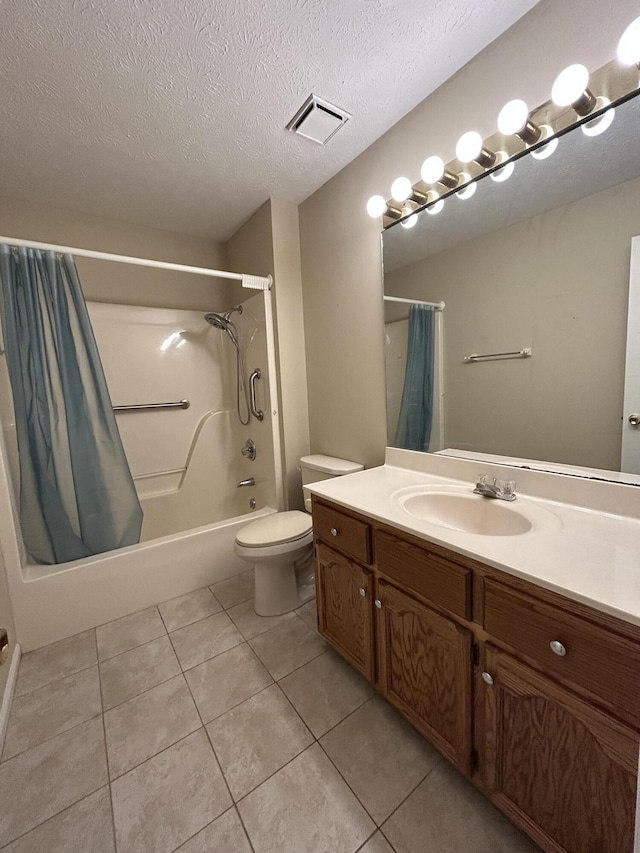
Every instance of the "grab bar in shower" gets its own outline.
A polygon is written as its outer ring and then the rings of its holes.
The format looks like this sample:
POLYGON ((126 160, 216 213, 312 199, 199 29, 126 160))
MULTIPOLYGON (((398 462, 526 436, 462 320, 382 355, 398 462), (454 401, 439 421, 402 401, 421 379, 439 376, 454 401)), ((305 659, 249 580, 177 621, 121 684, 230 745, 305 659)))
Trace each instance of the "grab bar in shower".
POLYGON ((188 399, 184 399, 176 402, 129 405, 113 406, 113 412, 138 411, 157 409, 173 409, 177 408, 182 409, 188 409, 190 406, 190 402, 188 399))
POLYGON ((471 363, 483 360, 519 358, 528 358, 532 356, 532 350, 529 346, 520 350, 516 351, 482 354, 473 353, 464 357, 462 362, 471 363))
POLYGON ((255 385, 256 380, 261 378, 261 370, 257 367, 250 376, 250 401, 251 411, 253 415, 258 421, 262 421, 264 418, 264 412, 257 409, 255 385))

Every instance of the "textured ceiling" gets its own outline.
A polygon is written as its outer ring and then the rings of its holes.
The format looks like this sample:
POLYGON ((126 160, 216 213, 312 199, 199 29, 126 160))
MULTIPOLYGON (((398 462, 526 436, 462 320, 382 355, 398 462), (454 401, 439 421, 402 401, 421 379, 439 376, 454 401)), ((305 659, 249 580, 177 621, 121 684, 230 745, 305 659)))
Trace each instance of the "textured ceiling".
POLYGON ((530 0, 203 0, 2 0, 0 39, 0 193, 176 231, 226 240, 269 195, 300 202, 335 174, 538 1, 530 0), (345 109, 354 116, 325 148, 286 132, 284 126, 311 91, 345 109))

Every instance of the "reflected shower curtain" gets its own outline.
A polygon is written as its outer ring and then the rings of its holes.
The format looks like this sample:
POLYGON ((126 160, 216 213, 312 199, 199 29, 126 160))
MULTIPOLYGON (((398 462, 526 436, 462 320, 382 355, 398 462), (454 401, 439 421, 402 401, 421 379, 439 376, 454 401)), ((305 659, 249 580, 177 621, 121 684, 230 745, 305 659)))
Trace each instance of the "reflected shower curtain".
POLYGON ((20 465, 20 516, 25 547, 40 563, 53 564, 70 561, 139 542, 143 515, 119 435, 106 383, 73 256, 0 245, 0 276, 3 331, 14 402, 20 465))
POLYGON ((429 446, 433 413, 434 362, 435 316, 434 307, 413 304, 409 312, 409 322, 406 369, 402 397, 394 446, 410 450, 427 451, 429 446))

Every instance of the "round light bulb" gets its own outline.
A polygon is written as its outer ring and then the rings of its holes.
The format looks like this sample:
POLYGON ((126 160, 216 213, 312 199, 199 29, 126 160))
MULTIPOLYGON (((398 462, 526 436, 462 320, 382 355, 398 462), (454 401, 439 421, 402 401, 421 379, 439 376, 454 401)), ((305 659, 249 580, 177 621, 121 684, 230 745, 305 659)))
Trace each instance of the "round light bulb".
POLYGON ((640 18, 636 18, 625 30, 619 41, 617 49, 617 56, 620 62, 626 65, 632 65, 640 62, 640 18))
POLYGON ((514 99, 506 104, 499 113, 498 120, 498 129, 502 134, 507 135, 515 134, 522 130, 526 125, 529 118, 529 110, 527 105, 522 99, 514 99))
POLYGON ((431 184, 436 183, 443 177, 445 169, 444 161, 439 156, 430 156, 423 162, 421 169, 421 177, 424 182, 431 184))
POLYGON ((559 74, 554 83, 552 89, 552 100, 557 106, 564 107, 569 106, 578 101, 587 88, 589 81, 589 73, 586 67, 580 64, 575 64, 566 68, 559 74))
MULTIPOLYGON (((598 117, 581 125, 582 132, 589 137, 595 137, 605 132, 611 125, 615 116, 615 108, 610 108, 603 113, 598 117)), ((598 97, 596 109, 602 109, 607 106, 610 102, 608 98, 598 97)))
POLYGON ((443 209, 444 205, 444 199, 440 199, 426 209, 427 213, 431 215, 435 215, 439 213, 443 209))
POLYGON ((414 227, 417 223, 418 217, 416 213, 412 213, 408 208, 403 209, 403 214, 406 218, 402 219, 400 222, 401 226, 406 229, 410 229, 414 227))
POLYGON ((381 195, 375 195, 370 197, 366 205, 367 213, 373 218, 377 218, 383 215, 388 207, 386 201, 381 195))
MULTIPOLYGON (((461 199, 464 200, 471 198, 475 193, 477 189, 477 183, 475 182, 469 184, 462 189, 456 192, 456 196, 461 199)), ((460 182, 464 183, 470 180, 470 175, 464 172, 460 174, 460 182)))
POLYGON ((475 131, 469 131, 462 135, 458 141, 456 148, 456 156, 459 161, 463 163, 468 163, 474 161, 477 156, 481 153, 483 141, 479 133, 475 131))
MULTIPOLYGON (((559 138, 554 138, 537 149, 530 152, 532 157, 538 160, 543 160, 548 158, 554 153, 558 146, 559 138)), ((542 139, 547 139, 553 135, 553 128, 549 125, 541 125, 542 139)))
POLYGON ((508 155, 505 151, 500 151, 496 154, 499 163, 505 163, 505 165, 490 174, 492 180, 499 183, 507 180, 514 173, 515 165, 513 161, 508 162, 508 155))
POLYGON ((407 177, 399 177, 391 184, 391 195, 394 200, 400 202, 406 201, 412 193, 413 189, 411 182, 407 177))

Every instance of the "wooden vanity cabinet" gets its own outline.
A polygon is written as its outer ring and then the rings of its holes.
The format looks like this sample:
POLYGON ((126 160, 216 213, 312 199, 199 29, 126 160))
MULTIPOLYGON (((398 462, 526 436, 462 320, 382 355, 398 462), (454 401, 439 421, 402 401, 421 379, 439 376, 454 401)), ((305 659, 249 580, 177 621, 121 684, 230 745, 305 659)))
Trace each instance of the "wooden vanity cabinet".
POLYGON ((638 754, 638 733, 509 655, 488 645, 485 651, 486 672, 494 683, 485 684, 485 778, 493 802, 528 833, 548 853, 633 853, 638 754))
POLYGON ((375 662, 373 616, 373 575, 371 571, 318 542, 316 546, 316 595, 319 631, 349 662, 371 682, 375 681, 375 662))
POLYGON ((384 580, 377 580, 376 612, 378 687, 388 700, 393 704, 465 774, 470 776, 472 752, 471 665, 472 633, 384 580))
POLYGON ((441 547, 322 502, 318 527, 314 500, 319 631, 346 658, 448 758, 547 853, 633 853, 640 728, 640 629, 441 547))

